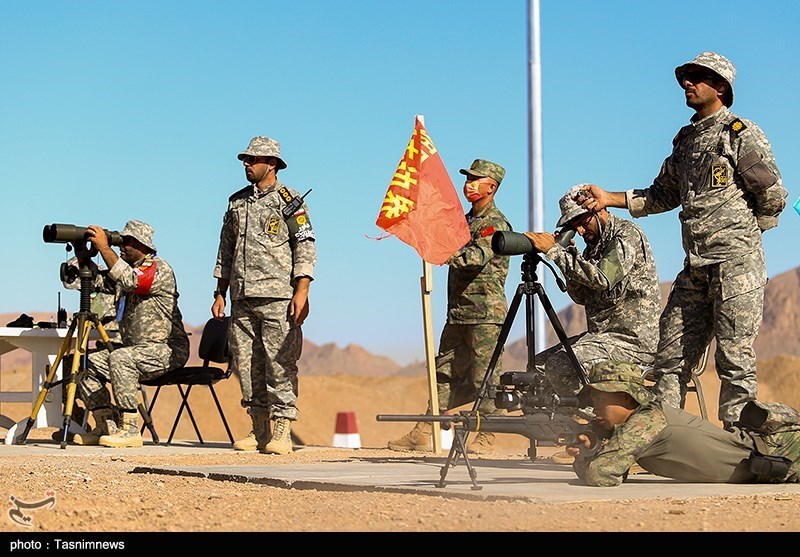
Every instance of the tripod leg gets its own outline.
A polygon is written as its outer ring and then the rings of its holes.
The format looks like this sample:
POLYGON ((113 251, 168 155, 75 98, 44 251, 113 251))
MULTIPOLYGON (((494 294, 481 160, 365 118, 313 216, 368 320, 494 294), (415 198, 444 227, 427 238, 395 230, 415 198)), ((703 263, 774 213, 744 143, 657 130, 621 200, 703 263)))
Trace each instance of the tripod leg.
POLYGON ((25 444, 27 437, 35 422, 41 407, 44 403, 48 393, 51 387, 59 383, 53 381, 63 358, 70 348, 75 329, 76 323, 73 321, 68 330, 53 364, 49 368, 45 380, 34 404, 29 418, 22 433, 14 439, 14 444, 25 444))
POLYGON ((64 385, 66 396, 64 409, 63 436, 60 448, 65 449, 67 445, 70 425, 72 421, 72 414, 76 391, 76 379, 81 368, 80 365, 87 350, 90 331, 93 324, 91 319, 87 319, 85 315, 79 315, 78 320, 78 336, 75 343, 75 351, 73 357, 72 364, 69 376, 64 385))
POLYGON ((512 326, 523 296, 524 285, 520 284, 518 287, 508 311, 500 332, 488 367, 483 379, 474 403, 472 409, 473 413, 478 410, 487 392, 490 381, 497 363, 503 350, 512 326))

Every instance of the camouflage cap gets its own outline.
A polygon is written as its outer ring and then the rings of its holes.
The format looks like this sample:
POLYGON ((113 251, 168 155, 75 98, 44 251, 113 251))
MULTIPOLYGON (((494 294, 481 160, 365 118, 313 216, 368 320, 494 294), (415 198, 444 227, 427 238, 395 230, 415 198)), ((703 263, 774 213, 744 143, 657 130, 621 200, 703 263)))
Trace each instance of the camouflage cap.
POLYGON ((645 387, 641 369, 638 365, 624 361, 607 360, 594 363, 588 371, 590 383, 582 389, 580 394, 581 398, 588 396, 591 389, 607 392, 623 392, 632 396, 640 405, 654 400, 654 395, 645 387))
POLYGON ((588 212, 588 210, 584 208, 575 201, 576 196, 585 188, 590 185, 586 183, 581 183, 571 187, 559 201, 561 216, 558 221, 556 226, 560 228, 564 226, 575 218, 588 212))
POLYGON ((505 174, 505 169, 501 166, 488 160, 476 159, 471 165, 470 169, 459 169, 460 174, 482 177, 486 177, 494 179, 498 185, 502 182, 505 174))
POLYGON ((258 156, 275 157, 278 161, 277 168, 279 170, 287 167, 280 154, 280 146, 278 141, 264 136, 257 136, 252 138, 247 148, 238 155, 238 159, 241 160, 247 155, 258 156))
POLYGON ((675 70, 676 79, 682 85, 683 76, 686 71, 693 66, 702 67, 711 70, 728 83, 729 87, 723 100, 725 106, 730 107, 733 103, 734 94, 733 89, 736 72, 735 68, 731 61, 725 57, 715 52, 707 51, 698 55, 692 60, 682 65, 678 66, 675 70))
POLYGON ((154 252, 158 251, 157 250, 153 242, 153 238, 154 228, 143 222, 135 220, 129 220, 120 234, 123 237, 128 236, 134 238, 154 252))

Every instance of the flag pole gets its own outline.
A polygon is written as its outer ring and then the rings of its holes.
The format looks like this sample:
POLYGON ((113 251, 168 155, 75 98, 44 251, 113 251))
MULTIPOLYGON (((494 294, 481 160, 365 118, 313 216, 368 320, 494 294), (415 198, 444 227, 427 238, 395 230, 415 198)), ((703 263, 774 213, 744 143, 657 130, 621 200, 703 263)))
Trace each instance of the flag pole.
MULTIPOLYGON (((543 202, 542 123, 540 25, 539 6, 539 0, 528 0, 528 38, 529 116, 529 161, 530 165, 529 176, 529 230, 539 232, 544 230, 543 202)), ((534 302, 533 338, 537 351, 546 348, 545 314, 541 304, 537 298, 534 302)), ((542 271, 542 263, 537 263, 538 271, 542 271)))
MULTIPOLYGON (((426 366, 428 373, 429 411, 434 416, 439 414, 438 392, 436 379, 435 362, 435 352, 432 316, 431 295, 433 288, 432 265, 423 259, 423 274, 420 280, 421 288, 423 324, 426 359, 426 366)), ((439 422, 433 422, 432 427, 432 443, 434 453, 438 454, 442 453, 440 426, 439 422)), ((424 125, 424 114, 415 116, 424 125)))

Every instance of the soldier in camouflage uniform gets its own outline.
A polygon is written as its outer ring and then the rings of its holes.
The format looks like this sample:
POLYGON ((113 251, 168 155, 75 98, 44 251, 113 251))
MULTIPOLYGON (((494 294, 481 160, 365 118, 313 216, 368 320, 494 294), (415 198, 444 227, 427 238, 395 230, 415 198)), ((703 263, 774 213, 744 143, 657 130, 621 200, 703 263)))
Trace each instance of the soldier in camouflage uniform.
POLYGON ((576 457, 573 468, 580 479, 590 486, 612 487, 622 483, 636 464, 651 473, 685 482, 710 483, 800 483, 800 413, 786 404, 749 401, 743 405, 739 423, 726 430, 690 413, 658 400, 644 385, 639 367, 631 363, 610 360, 596 363, 589 371, 590 384, 582 391, 581 396, 590 398, 597 416, 592 428, 578 437, 578 443, 567 450, 576 457))
MULTIPOLYGON (((567 292, 573 301, 585 308, 587 331, 568 340, 577 359, 585 368, 600 360, 617 359, 633 362, 642 366, 652 365, 658 338, 658 321, 661 308, 659 281, 651 246, 644 232, 633 222, 616 216, 603 209, 596 212, 588 211, 575 201, 585 195, 588 184, 579 184, 570 188, 560 201, 561 216, 556 227, 575 230, 583 239, 586 245, 582 253, 573 245, 563 247, 557 243, 554 235, 547 232, 525 233, 536 249, 557 265, 565 279, 567 292)), ((564 347, 560 343, 536 355, 535 366, 544 372, 555 392, 562 397, 575 397, 583 387, 564 347)), ((571 463, 574 459, 562 450, 551 457, 555 463, 571 463)), ((584 409, 584 416, 591 419, 591 409, 584 409)))
MULTIPOLYGON (((512 230, 509 222, 495 205, 494 197, 505 175, 505 169, 498 164, 477 158, 468 169, 461 169, 460 173, 465 175, 464 195, 473 206, 466 216, 472 239, 448 260, 448 305, 447 320, 442 332, 436 362, 437 388, 440 414, 475 400, 486 373, 508 310, 505 287, 510 257, 494 254, 491 244, 493 232, 512 230)), ((388 442, 388 448, 395 450, 432 450, 432 425, 427 422, 418 422, 412 431, 399 439, 388 442)), ((480 454, 493 450, 495 439, 494 433, 480 431, 467 446, 467 452, 480 454)), ((478 411, 490 415, 497 411, 493 399, 484 396, 478 411)), ((491 383, 496 385, 502 369, 502 353, 495 366, 491 383)))
POLYGON ((690 123, 679 131, 673 141, 673 150, 652 185, 645 189, 632 189, 625 192, 608 192, 596 186, 590 188, 592 197, 583 203, 586 208, 627 207, 634 218, 664 212, 681 206, 682 241, 686 256, 660 320, 660 335, 655 364, 656 394, 667 404, 683 408, 691 372, 713 338, 718 342, 714 357, 721 384, 718 416, 726 428, 736 422, 746 402, 757 399, 756 360, 753 345, 762 320, 764 289, 767 279, 761 234, 777 225, 788 196, 767 137, 754 122, 740 118, 729 110, 733 102, 734 65, 718 53, 704 52, 691 61, 676 68, 675 75, 685 94, 686 104, 696 111, 690 123))
POLYGON ((292 452, 291 422, 297 420, 298 366, 303 341, 301 327, 308 313, 308 294, 316 260, 315 237, 307 207, 297 192, 277 180, 277 172, 287 166, 281 157, 279 143, 273 139, 260 136, 252 139, 248 147, 238 155, 250 184, 230 196, 222 227, 214 275, 218 279, 211 314, 218 319, 224 316, 226 291, 230 286, 231 304, 231 326, 229 337, 233 368, 241 379, 242 403, 252 420, 252 432, 232 445, 237 450, 256 450, 270 454, 287 454, 292 452), (270 419, 275 421, 275 431, 271 431, 270 419))
POLYGON ((77 384, 78 396, 92 412, 96 427, 87 434, 75 435, 74 440, 77 444, 97 444, 113 447, 136 447, 142 445, 137 412, 140 381, 157 377, 186 364, 189 354, 189 341, 177 303, 179 295, 173 270, 167 262, 157 256, 153 238, 153 228, 143 222, 132 220, 127 223, 121 233, 123 240, 119 256, 110 248, 105 230, 97 226, 88 226, 88 239, 99 253, 109 269, 108 273, 97 277, 95 287, 98 292, 113 294, 116 300, 122 346, 111 351, 101 350, 89 354, 85 372, 77 384), (109 393, 105 385, 110 381, 116 405, 112 406, 109 393), (117 410, 119 414, 118 424, 112 419, 117 410))

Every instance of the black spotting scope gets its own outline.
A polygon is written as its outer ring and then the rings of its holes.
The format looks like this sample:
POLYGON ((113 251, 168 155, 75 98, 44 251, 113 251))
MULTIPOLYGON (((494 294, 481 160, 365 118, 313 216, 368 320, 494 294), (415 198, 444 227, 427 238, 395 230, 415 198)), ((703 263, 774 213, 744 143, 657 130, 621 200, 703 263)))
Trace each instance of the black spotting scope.
MULTIPOLYGON (((535 250, 531 241, 523 234, 511 231, 496 231, 492 237, 492 249, 496 255, 519 255, 529 253, 535 250)), ((557 243, 563 247, 569 246, 572 239, 575 235, 575 230, 570 228, 568 229, 562 229, 557 238, 557 243)))
MULTIPOLYGON (((87 235, 88 227, 82 227, 70 224, 55 224, 46 225, 43 230, 43 238, 45 243, 66 243, 84 241, 88 240, 87 235)), ((118 246, 123 245, 123 239, 119 232, 104 229, 109 241, 109 245, 118 246)))

